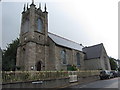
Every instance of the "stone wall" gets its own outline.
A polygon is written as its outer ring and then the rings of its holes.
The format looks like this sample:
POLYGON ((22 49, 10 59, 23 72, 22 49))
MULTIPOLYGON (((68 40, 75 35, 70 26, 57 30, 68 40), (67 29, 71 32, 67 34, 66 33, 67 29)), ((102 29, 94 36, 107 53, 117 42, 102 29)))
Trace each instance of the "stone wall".
POLYGON ((4 84, 3 83, 2 88, 60 88, 62 86, 70 84, 69 83, 69 78, 65 78, 61 79, 55 79, 40 81, 36 81, 24 82, 12 83, 4 84))
POLYGON ((76 83, 71 83, 69 82, 69 78, 55 79, 40 81, 36 81, 24 82, 12 83, 6 84, 2 84, 2 88, 68 88, 73 85, 81 84, 88 83, 98 80, 99 80, 98 76, 91 76, 89 77, 80 77, 78 78, 78 82, 77 83, 75 82, 76 83))
POLYGON ((48 31, 48 23, 47 14, 49 13, 45 12, 47 11, 43 12, 40 10, 36 8, 34 4, 31 4, 29 9, 23 11, 22 14, 21 28, 20 35, 20 39, 19 37, 20 41, 19 46, 17 50, 17 60, 16 65, 22 69, 20 70, 28 71, 32 70, 36 70, 36 64, 37 62, 41 62, 41 65, 38 66, 41 66, 41 69, 38 70, 45 70, 48 68, 45 66, 49 65, 47 63, 47 61, 49 57, 49 51, 48 53, 49 49, 47 43, 48 33, 47 35, 48 31), (38 19, 41 19, 42 23, 42 28, 40 32, 38 29, 38 19))
POLYGON ((26 44, 26 54, 25 58, 27 58, 23 60, 25 60, 25 70, 31 70, 31 66, 32 67, 36 68, 35 67, 36 54, 36 43, 30 42, 26 44))
POLYGON ((63 71, 59 71, 59 72, 58 71, 55 72, 55 71, 52 71, 52 72, 44 72, 44 71, 43 72, 16 72, 16 74, 14 74, 14 72, 4 72, 4 75, 3 75, 4 77, 3 78, 4 80, 3 80, 4 82, 2 83, 2 86, 3 88, 62 88, 62 87, 68 87, 71 86, 74 82, 73 83, 70 83, 70 78, 69 75, 77 75, 77 81, 75 81, 75 84, 76 82, 80 84, 82 84, 82 83, 91 82, 91 81, 99 80, 98 74, 99 75, 99 71, 74 71, 74 72, 67 72, 67 71, 64 71, 64 72, 63 71), (20 76, 21 76, 21 79, 22 81, 15 81, 16 80, 15 77, 18 78, 18 80, 20 80, 20 76), (25 76, 24 76, 24 79, 23 76, 21 76, 21 74, 23 75, 24 74, 25 76), (28 75, 28 77, 26 77, 26 75, 28 75), (28 80, 29 79, 31 78, 31 80, 28 80), (6 77, 8 77, 7 79, 6 77), (10 79, 10 77, 12 78, 10 79), (9 78, 10 80, 8 80, 9 78), (13 75, 11 76, 11 75, 13 75), (29 74, 29 75, 28 74, 29 74), (5 76, 6 75, 6 76, 5 76), (17 75, 18 75, 18 76, 17 75), (32 76, 31 76, 32 75, 32 76), (27 80, 27 81, 26 81, 27 80), (11 82, 12 81, 12 82, 11 82))
POLYGON ((85 69, 88 70, 98 70, 102 69, 101 62, 99 58, 97 59, 84 60, 85 62, 85 69))
POLYGON ((3 83, 8 83, 19 82, 32 81, 41 80, 56 79, 69 77, 69 75, 77 75, 79 77, 86 77, 95 75, 99 75, 99 71, 93 70, 95 71, 91 70, 90 71, 88 70, 84 70, 86 71, 80 70, 82 71, 17 71, 11 72, 13 71, 8 72, 4 71, 3 73, 2 71, 2 77, 3 75, 2 79, 3 83))
POLYGON ((56 70, 55 65, 55 43, 49 38, 48 37, 48 42, 49 46, 48 50, 49 56, 47 60, 46 61, 46 68, 47 66, 46 70, 56 70))
POLYGON ((109 58, 106 52, 104 47, 103 47, 101 56, 100 61, 101 59, 101 64, 103 68, 103 70, 111 70, 109 59, 109 58))
POLYGON ((55 63, 56 66, 56 70, 67 70, 67 65, 75 65, 78 69, 83 70, 84 68, 84 54, 82 52, 75 50, 71 49, 56 45, 55 48, 55 57, 56 63, 55 61, 56 65, 55 63), (67 63, 65 64, 63 64, 63 62, 61 58, 61 51, 64 50, 66 51, 66 59, 67 63), (77 59, 76 54, 79 53, 80 55, 80 66, 77 65, 77 59))
POLYGON ((86 70, 111 70, 110 65, 109 58, 106 52, 104 47, 102 47, 101 54, 101 56, 93 59, 85 60, 84 59, 85 63, 86 70))

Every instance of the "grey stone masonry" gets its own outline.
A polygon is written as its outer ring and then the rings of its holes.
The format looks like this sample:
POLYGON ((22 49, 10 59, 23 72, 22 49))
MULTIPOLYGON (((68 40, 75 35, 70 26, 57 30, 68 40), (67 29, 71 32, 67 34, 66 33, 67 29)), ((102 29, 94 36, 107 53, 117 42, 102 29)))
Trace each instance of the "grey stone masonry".
POLYGON ((19 69, 24 71, 28 71, 35 70, 33 71, 56 70, 68 70, 73 66, 80 70, 89 69, 96 70, 101 69, 105 69, 110 70, 110 66, 109 59, 106 52, 104 47, 103 44, 100 44, 89 47, 82 48, 82 47, 80 44, 62 37, 52 33, 48 32, 48 12, 46 11, 47 9, 45 4, 45 9, 43 12, 40 7, 38 9, 34 3, 32 3, 29 9, 28 7, 26 11, 24 5, 24 10, 22 13, 20 37, 19 40, 20 38, 19 46, 17 50, 17 54, 16 58, 17 58, 16 62, 17 70, 19 69))
POLYGON ((48 67, 45 67, 47 63, 46 63, 48 59, 48 48, 49 50, 48 46, 47 41, 48 26, 47 11, 44 11, 44 12, 39 8, 37 9, 35 5, 32 3, 29 8, 25 11, 25 9, 22 13, 22 19, 20 35, 20 41, 19 46, 17 52, 17 60, 16 65, 22 70, 37 70, 38 67, 40 71, 41 70, 44 70, 48 67), (38 26, 42 27, 40 31, 39 29, 38 26), (39 18, 41 22, 38 21, 39 18))

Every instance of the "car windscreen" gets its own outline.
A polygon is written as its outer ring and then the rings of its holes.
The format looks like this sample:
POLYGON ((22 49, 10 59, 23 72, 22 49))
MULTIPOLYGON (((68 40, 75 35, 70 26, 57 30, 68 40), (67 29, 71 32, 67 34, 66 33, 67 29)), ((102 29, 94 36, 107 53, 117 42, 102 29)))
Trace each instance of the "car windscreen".
POLYGON ((101 71, 100 74, 105 74, 106 72, 105 71, 101 71))

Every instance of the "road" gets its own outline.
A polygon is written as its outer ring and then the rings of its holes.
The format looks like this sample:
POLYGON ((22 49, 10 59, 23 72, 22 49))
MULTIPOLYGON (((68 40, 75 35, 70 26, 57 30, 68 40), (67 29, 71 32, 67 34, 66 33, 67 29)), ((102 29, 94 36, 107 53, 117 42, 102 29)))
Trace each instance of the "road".
POLYGON ((119 88, 120 90, 120 77, 118 78, 113 78, 104 80, 100 80, 89 83, 85 84, 79 85, 70 86, 69 88, 119 88))

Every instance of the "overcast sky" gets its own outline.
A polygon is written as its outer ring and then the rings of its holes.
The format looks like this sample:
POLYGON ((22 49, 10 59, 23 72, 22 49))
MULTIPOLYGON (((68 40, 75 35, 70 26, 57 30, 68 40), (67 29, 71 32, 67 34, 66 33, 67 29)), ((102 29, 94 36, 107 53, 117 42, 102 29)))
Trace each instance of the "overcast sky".
MULTIPOLYGON (((103 43, 108 55, 117 59, 118 57, 118 1, 120 0, 35 0, 36 7, 38 7, 38 3, 36 2, 41 2, 42 6, 42 10, 44 11, 44 6, 45 2, 47 5, 48 17, 49 18, 48 25, 49 23, 48 31, 66 38, 76 42, 84 45, 85 46, 90 46, 98 44, 103 43)), ((21 12, 23 11, 23 7, 25 2, 31 4, 31 1, 33 0, 22 0, 18 2, 18 0, 4 0, 4 2, 2 2, 2 26, 0 24, 0 26, 2 29, 2 40, 0 40, 1 45, 2 43, 2 48, 4 48, 10 43, 19 36, 20 32, 21 18, 21 12)), ((1 5, 0 8, 1 10, 1 5)), ((1 17, 0 19, 1 21, 1 17)))

